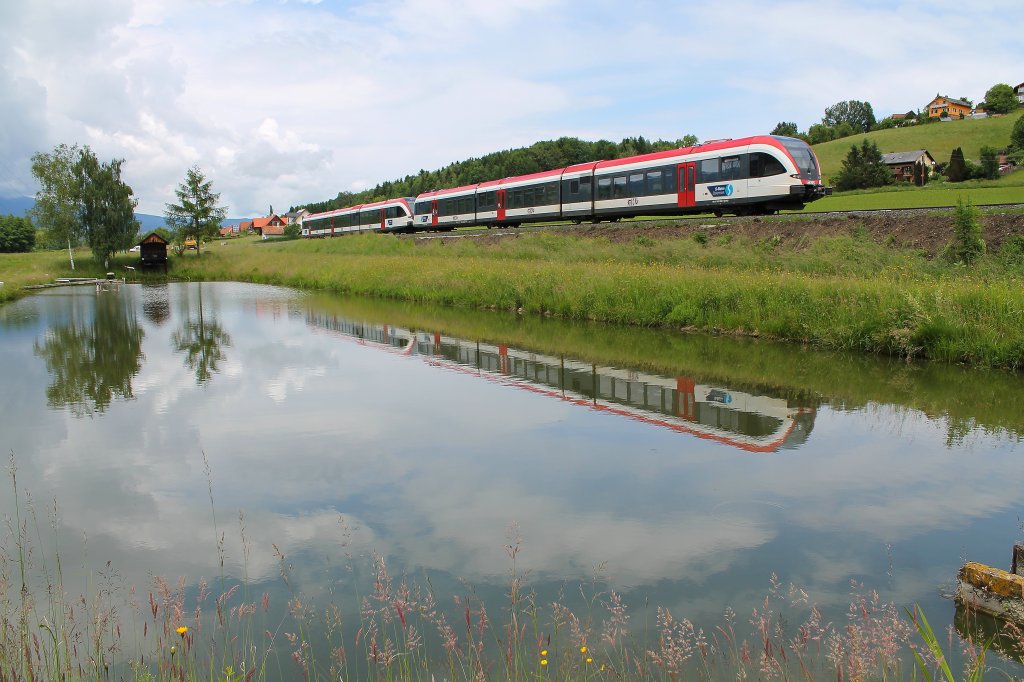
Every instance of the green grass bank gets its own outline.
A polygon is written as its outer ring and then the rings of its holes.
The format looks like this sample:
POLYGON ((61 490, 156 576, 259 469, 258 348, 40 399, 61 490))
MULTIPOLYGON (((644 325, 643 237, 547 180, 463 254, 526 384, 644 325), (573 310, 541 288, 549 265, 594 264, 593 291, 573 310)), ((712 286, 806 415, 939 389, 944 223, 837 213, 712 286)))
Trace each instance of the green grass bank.
MULTIPOLYGON (((249 281, 454 307, 516 311, 521 314, 788 340, 826 348, 1012 369, 1024 367, 1024 276, 1023 215, 981 214, 980 223, 991 247, 973 266, 953 264, 935 255, 952 236, 952 216, 938 215, 917 219, 917 235, 893 236, 900 226, 873 224, 870 218, 819 220, 762 220, 710 228, 695 221, 573 229, 457 239, 423 239, 368 235, 313 241, 267 242, 245 239, 211 244, 199 258, 193 253, 173 257, 169 276, 176 279, 249 281), (919 248, 922 237, 931 241, 933 249, 919 248)), ((66 252, 0 257, 1 297, 14 298, 18 285, 68 274, 66 252)), ((90 274, 97 269, 87 254, 79 254, 77 275, 90 274)), ((126 257, 111 267, 120 274, 132 260, 126 257)))

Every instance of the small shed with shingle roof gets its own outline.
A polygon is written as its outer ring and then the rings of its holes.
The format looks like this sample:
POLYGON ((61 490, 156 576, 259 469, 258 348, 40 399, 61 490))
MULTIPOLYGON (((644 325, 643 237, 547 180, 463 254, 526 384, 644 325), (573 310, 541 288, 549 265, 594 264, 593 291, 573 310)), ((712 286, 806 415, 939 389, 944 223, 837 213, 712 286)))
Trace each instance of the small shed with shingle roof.
POLYGON ((929 173, 933 172, 936 164, 934 159, 927 150, 914 150, 916 151, 896 152, 881 155, 883 162, 891 169, 896 180, 912 181, 914 165, 920 161, 928 169, 929 173))
POLYGON ((138 244, 140 248, 140 263, 143 265, 158 265, 163 264, 166 268, 167 258, 167 249, 169 242, 157 232, 155 230, 144 237, 138 244))

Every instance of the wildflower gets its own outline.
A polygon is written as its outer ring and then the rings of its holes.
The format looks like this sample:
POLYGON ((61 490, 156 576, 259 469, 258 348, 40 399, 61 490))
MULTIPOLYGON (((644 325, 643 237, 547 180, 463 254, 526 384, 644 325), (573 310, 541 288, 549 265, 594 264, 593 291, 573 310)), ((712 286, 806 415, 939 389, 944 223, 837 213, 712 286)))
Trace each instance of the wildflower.
POLYGON ((585 645, 580 647, 580 652, 584 654, 588 651, 587 645, 586 647, 585 645))
POLYGON ((546 649, 542 649, 540 653, 542 657, 546 657, 548 653, 548 650, 546 649))
POLYGON ((540 662, 541 666, 547 666, 548 664, 548 663, 547 659, 542 659, 540 662))
POLYGON ((170 648, 170 653, 172 657, 175 655, 176 651, 176 646, 172 645, 170 648))
POLYGON ((591 662, 592 664, 593 660, 591 657, 588 657, 584 660, 586 660, 586 663, 590 664, 591 662))
POLYGON ((188 626, 179 626, 176 630, 176 631, 179 635, 183 637, 187 634, 188 630, 188 626))

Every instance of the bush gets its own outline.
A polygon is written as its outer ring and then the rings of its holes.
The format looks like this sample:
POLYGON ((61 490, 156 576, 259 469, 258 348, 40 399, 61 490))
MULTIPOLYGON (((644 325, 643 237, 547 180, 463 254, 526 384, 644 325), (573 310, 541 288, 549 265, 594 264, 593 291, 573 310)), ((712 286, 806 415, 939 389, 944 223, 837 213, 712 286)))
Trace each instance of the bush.
POLYGON ((1010 138, 1011 144, 1017 152, 1024 151, 1024 115, 1021 115, 1016 121, 1012 129, 1010 138))
POLYGON ((999 258, 1005 265, 1012 266, 1019 266, 1024 265, 1024 235, 1011 235, 1003 244, 999 251, 999 258))
POLYGON ((985 253, 986 245, 982 235, 982 230, 978 217, 978 212, 969 199, 965 205, 959 198, 954 213, 954 241, 948 245, 943 254, 945 258, 951 262, 971 265, 985 253))
POLYGON ((36 231, 29 218, 10 215, 0 217, 0 253, 31 252, 36 244, 36 231))
POLYGON ((843 167, 835 178, 835 188, 840 191, 855 189, 862 189, 887 185, 893 182, 892 172, 883 162, 881 153, 876 145, 865 138, 860 147, 853 145, 843 163, 843 167))
POLYGON ((980 150, 981 162, 979 177, 986 179, 997 179, 999 176, 999 170, 998 153, 996 149, 984 145, 980 150))

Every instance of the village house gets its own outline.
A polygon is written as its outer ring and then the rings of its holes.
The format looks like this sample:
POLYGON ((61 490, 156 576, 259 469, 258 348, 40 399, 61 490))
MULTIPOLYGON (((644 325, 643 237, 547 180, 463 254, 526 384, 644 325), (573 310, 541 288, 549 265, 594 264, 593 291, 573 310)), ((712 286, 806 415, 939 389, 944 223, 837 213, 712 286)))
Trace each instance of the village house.
POLYGON ((926 149, 904 152, 896 152, 881 155, 883 162, 889 167, 897 181, 905 181, 912 182, 914 178, 914 167, 916 163, 922 162, 930 175, 934 170, 936 163, 934 159, 926 149))
POLYGON ((964 118, 971 114, 972 106, 966 101, 939 95, 937 94, 935 98, 928 104, 927 108, 929 117, 943 119, 964 118))
POLYGON ((1014 91, 1017 97, 1018 101, 1022 104, 1024 104, 1024 83, 1021 83, 1014 88, 1014 91))
POLYGON ((284 215, 285 223, 290 225, 291 224, 300 223, 305 216, 311 213, 305 209, 300 209, 302 210, 289 212, 284 215))
POLYGON ((252 228, 258 235, 282 235, 284 232, 285 221, 276 214, 272 214, 266 217, 254 218, 252 222, 252 228), (276 230, 280 227, 280 231, 276 230))

